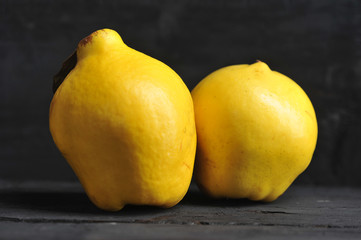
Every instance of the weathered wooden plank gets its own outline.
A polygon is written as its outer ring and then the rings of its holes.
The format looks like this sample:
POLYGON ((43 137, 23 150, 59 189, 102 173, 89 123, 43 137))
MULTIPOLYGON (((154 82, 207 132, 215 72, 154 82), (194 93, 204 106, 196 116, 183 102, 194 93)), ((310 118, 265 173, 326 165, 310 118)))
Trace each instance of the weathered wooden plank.
POLYGON ((56 224, 42 223, 26 223, 0 222, 0 238, 9 240, 14 239, 64 239, 68 240, 75 239, 80 240, 85 239, 89 240, 102 239, 112 240, 127 239, 148 239, 152 240, 171 239, 177 239, 181 240, 190 239, 208 239, 212 240, 227 239, 307 239, 360 239, 360 233, 359 229, 330 228, 305 228, 277 226, 251 226, 247 225, 241 226, 219 225, 181 225, 175 224, 167 225, 163 224, 109 223, 87 223, 83 224, 69 223, 60 223, 56 224))
POLYGON ((347 238, 361 237, 361 189, 312 187, 293 186, 284 196, 272 203, 256 203, 245 200, 211 200, 199 192, 196 186, 192 185, 184 200, 175 207, 167 209, 139 206, 128 206, 119 212, 110 213, 97 209, 87 198, 79 184, 55 182, 30 182, 22 183, 0 182, 0 237, 7 238, 11 236, 12 232, 19 237, 28 234, 35 236, 50 236, 68 238, 69 234, 78 235, 87 239, 97 239, 103 236, 109 239, 121 236, 141 238, 145 237, 154 238, 195 238, 202 237, 210 239, 217 239, 221 236, 233 239, 242 236, 253 237, 257 236, 284 237, 288 235, 304 237, 326 238, 347 236, 347 238))

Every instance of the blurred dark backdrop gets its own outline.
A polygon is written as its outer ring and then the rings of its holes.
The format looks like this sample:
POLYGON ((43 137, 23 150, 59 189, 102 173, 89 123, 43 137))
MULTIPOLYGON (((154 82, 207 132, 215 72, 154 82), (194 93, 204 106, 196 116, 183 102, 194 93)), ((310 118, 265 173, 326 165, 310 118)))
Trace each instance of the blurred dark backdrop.
POLYGON ((361 1, 353 0, 338 1, 334 0, 260 0, 256 1, 240 0, 189 1, 155 0, 58 0, 26 0, 8 1, 0 0, 0 179, 35 180, 76 180, 72 171, 53 144, 48 128, 48 110, 52 95, 52 77, 59 69, 63 60, 71 54, 80 39, 100 28, 111 28, 119 32, 126 44, 168 64, 183 78, 190 90, 205 76, 218 68, 232 64, 253 63, 258 59, 264 61, 272 68, 292 78, 306 91, 314 105, 319 122, 319 139, 314 157, 308 169, 297 179, 297 183, 310 184, 361 186, 361 128, 360 124, 361 110, 361 1))

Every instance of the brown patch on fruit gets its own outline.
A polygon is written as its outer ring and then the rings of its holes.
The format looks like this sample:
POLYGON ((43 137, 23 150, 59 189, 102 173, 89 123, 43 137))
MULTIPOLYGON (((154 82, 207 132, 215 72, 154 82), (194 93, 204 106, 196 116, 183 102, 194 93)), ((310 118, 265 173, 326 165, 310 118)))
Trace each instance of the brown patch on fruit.
POLYGON ((84 38, 79 42, 79 46, 84 46, 91 42, 93 37, 93 34, 90 35, 84 38))
POLYGON ((190 170, 191 170, 191 168, 187 163, 183 162, 184 165, 190 170))
POLYGON ((104 30, 106 29, 102 29, 97 31, 96 31, 91 34, 88 36, 84 38, 79 42, 79 46, 84 46, 92 42, 93 41, 93 37, 98 35, 101 32, 99 31, 106 33, 104 34, 108 33, 104 30))

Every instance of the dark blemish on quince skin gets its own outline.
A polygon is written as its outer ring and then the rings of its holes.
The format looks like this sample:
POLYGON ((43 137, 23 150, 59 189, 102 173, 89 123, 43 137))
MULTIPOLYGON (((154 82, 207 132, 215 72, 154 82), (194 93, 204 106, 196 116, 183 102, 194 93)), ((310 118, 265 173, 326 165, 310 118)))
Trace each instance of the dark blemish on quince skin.
MULTIPOLYGON (((62 67, 58 73, 54 76, 53 81, 53 86, 52 88, 54 94, 58 88, 62 83, 66 77, 76 65, 77 63, 77 51, 74 51, 72 55, 67 58, 63 64, 62 67)), ((82 47, 92 42, 94 36, 98 35, 100 31, 97 31, 84 38, 79 42, 78 47, 82 47)), ((107 33, 104 29, 100 30, 106 33, 107 33)))
POLYGON ((90 35, 84 38, 79 42, 79 46, 84 46, 91 42, 93 37, 93 34, 90 35))
POLYGON ((104 33, 101 35, 105 35, 108 34, 106 30, 104 29, 100 29, 102 30, 98 30, 94 32, 88 36, 84 38, 79 42, 79 46, 84 46, 91 42, 92 42, 94 36, 97 36, 100 32, 104 33))
POLYGON ((77 54, 75 50, 72 55, 67 58, 63 64, 61 69, 60 70, 53 78, 53 86, 52 88, 54 94, 58 88, 62 83, 66 77, 76 65, 77 63, 77 54))
POLYGON ((92 42, 93 38, 93 36, 95 36, 99 34, 99 31, 105 32, 105 33, 107 32, 103 29, 96 31, 91 34, 88 36, 84 38, 79 42, 79 46, 84 46, 91 42, 92 42))

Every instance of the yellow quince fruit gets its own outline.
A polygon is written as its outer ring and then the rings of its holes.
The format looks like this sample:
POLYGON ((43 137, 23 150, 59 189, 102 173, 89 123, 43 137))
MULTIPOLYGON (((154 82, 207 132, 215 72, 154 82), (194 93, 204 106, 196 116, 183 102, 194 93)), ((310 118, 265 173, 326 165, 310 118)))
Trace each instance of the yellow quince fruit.
POLYGON ((105 210, 114 211, 122 209, 126 204, 149 205, 164 207, 173 207, 183 198, 189 187, 192 175, 196 148, 196 135, 192 97, 183 81, 170 67, 159 61, 127 46, 114 30, 104 29, 95 32, 79 42, 76 52, 64 63, 62 70, 54 78, 54 94, 50 108, 49 124, 53 140, 76 174, 90 199, 98 207, 105 210))
POLYGON ((311 161, 317 140, 317 122, 314 110, 310 100, 305 93, 294 81, 282 74, 271 70, 264 62, 258 62, 251 65, 235 65, 222 68, 212 73, 202 80, 192 91, 195 113, 198 143, 194 175, 200 188, 211 196, 218 198, 247 198, 253 200, 273 201, 283 194, 297 176, 305 170, 311 161))

